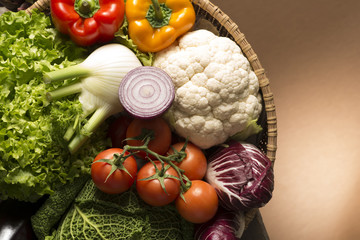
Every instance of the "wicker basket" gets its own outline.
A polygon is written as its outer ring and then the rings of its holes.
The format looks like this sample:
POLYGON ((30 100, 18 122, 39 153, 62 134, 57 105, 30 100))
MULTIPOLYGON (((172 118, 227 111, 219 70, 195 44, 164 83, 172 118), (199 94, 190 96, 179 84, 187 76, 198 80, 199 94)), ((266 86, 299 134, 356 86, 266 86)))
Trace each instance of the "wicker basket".
MULTIPOLYGON (((265 71, 260 62, 256 54, 246 39, 244 34, 240 31, 237 25, 218 7, 213 4, 208 0, 192 0, 196 12, 197 18, 202 18, 208 20, 217 30, 220 36, 228 37, 233 40, 238 44, 249 61, 254 71, 258 78, 263 100, 263 110, 258 123, 263 127, 263 131, 252 139, 250 141, 260 148, 274 164, 276 156, 277 144, 277 122, 274 99, 269 84, 270 84, 269 80, 266 76, 265 71)), ((50 0, 38 0, 25 11, 30 14, 32 9, 39 9, 40 11, 44 11, 48 9, 50 4, 50 0)), ((257 213, 259 209, 252 209, 246 213, 246 226, 250 223, 257 213)))

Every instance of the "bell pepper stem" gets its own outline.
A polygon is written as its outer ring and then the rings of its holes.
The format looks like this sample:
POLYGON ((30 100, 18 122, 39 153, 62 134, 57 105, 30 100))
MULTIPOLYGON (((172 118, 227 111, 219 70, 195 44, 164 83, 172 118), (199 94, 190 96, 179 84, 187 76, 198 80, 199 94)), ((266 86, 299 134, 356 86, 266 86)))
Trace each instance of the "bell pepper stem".
POLYGON ((162 21, 163 17, 164 17, 159 3, 158 0, 152 0, 152 2, 154 9, 155 13, 155 17, 158 21, 162 21))
POLYGON ((89 14, 91 11, 91 6, 88 1, 84 0, 80 2, 82 3, 81 4, 79 8, 79 11, 84 14, 89 14))
POLYGON ((89 18, 93 17, 96 12, 100 9, 99 0, 75 0, 74 4, 74 8, 77 13, 83 18, 89 18))

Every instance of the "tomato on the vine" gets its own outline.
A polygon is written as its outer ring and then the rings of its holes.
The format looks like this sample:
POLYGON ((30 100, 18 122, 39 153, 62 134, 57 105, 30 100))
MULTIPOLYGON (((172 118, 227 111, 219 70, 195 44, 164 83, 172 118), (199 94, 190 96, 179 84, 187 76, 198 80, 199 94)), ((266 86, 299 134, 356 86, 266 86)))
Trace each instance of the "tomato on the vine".
MULTIPOLYGON (((201 180, 205 176, 207 168, 207 160, 204 154, 200 148, 190 142, 188 142, 185 149, 186 157, 179 163, 175 163, 178 167, 184 170, 184 174, 188 177, 189 180, 201 180)), ((183 146, 184 146, 185 142, 180 142, 175 144, 168 150, 168 154, 173 154, 174 152, 173 148, 177 151, 178 151, 182 150, 183 146)))
POLYGON ((108 135, 110 138, 112 143, 112 147, 115 148, 121 148, 123 147, 125 143, 126 133, 128 127, 133 119, 133 118, 128 115, 120 115, 112 121, 109 127, 108 131, 108 135))
POLYGON ((203 223, 208 221, 214 217, 217 211, 218 207, 218 197, 216 192, 214 188, 208 183, 204 181, 200 180, 193 180, 191 186, 183 195, 185 201, 179 196, 175 202, 176 208, 181 216, 190 222, 195 223, 203 223))
MULTIPOLYGON (((137 172, 137 164, 135 159, 133 156, 129 156, 124 160, 119 157, 123 150, 119 148, 110 148, 99 153, 95 158, 92 164, 91 169, 91 173, 92 179, 95 185, 102 191, 106 193, 112 194, 116 194, 121 193, 127 191, 131 187, 134 182, 136 178, 137 172), (113 167, 116 167, 115 171, 113 167), (110 171, 114 170, 112 173, 110 171)), ((125 156, 130 153, 124 153, 125 156)))
POLYGON ((164 163, 164 169, 160 161, 155 161, 146 163, 139 171, 137 177, 136 188, 140 198, 150 205, 155 206, 163 206, 168 204, 174 201, 178 196, 180 192, 180 181, 171 177, 172 176, 179 178, 179 176, 174 168, 170 167, 168 164, 164 163), (166 192, 164 190, 162 186, 161 181, 162 181, 165 188, 166 192), (142 180, 150 177, 153 176, 151 179, 146 180, 142 180))
MULTIPOLYGON (((148 145, 148 148, 158 154, 163 155, 166 153, 171 143, 171 131, 169 126, 163 118, 158 117, 151 119, 143 119, 135 118, 130 124, 127 129, 126 138, 134 138, 140 136, 142 133, 143 129, 152 130, 154 134, 148 145)), ((127 144, 131 146, 141 146, 145 143, 141 140, 127 140, 127 144)), ((147 157, 146 156, 145 152, 141 151, 137 155, 143 158, 147 157)), ((149 155, 150 158, 155 159, 155 158, 149 155)))

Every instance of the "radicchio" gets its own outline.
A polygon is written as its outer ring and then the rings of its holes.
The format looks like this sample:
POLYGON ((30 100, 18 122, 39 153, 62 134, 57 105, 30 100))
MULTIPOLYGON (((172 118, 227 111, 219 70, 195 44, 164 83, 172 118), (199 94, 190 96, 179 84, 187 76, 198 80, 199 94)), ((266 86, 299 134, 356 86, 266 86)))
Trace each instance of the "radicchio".
POLYGON ((195 226, 195 240, 239 240, 241 237, 245 228, 245 214, 241 211, 236 213, 233 211, 228 211, 222 208, 219 208, 215 216, 209 221, 205 223, 201 224, 195 226))
POLYGON ((251 208, 258 208, 263 206, 271 199, 274 186, 274 176, 272 164, 266 155, 262 151, 252 144, 242 142, 232 141, 228 143, 229 146, 220 150, 209 157, 208 167, 205 179, 209 183, 215 188, 220 200, 220 205, 229 210, 247 210, 251 208))

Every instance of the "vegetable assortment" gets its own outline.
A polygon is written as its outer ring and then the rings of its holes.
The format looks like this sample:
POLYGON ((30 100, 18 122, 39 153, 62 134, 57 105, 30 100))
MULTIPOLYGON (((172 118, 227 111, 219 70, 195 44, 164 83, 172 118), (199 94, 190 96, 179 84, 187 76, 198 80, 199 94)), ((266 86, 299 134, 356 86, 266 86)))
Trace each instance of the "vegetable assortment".
MULTIPOLYGON (((123 174, 128 170, 120 163, 124 163, 128 158, 137 155, 140 165, 136 178, 136 188, 141 198, 150 205, 157 206, 163 206, 172 202, 177 198, 187 201, 184 197, 188 190, 194 189, 188 176, 191 176, 192 180, 199 180, 203 179, 206 168, 206 159, 200 148, 186 141, 177 143, 176 147, 170 146, 171 142, 171 130, 165 121, 160 117, 148 120, 134 118, 131 123, 127 126, 126 142, 120 155, 111 157, 112 160, 106 161, 107 163, 117 167, 117 169, 124 171, 123 174), (197 156, 203 158, 194 160, 197 156), (203 167, 199 170, 195 168, 203 167), (185 166, 183 169, 179 166, 185 166)), ((102 189, 102 184, 95 179, 94 181, 99 188, 102 189)), ((217 200, 215 189, 209 185, 215 194, 217 200)), ((111 178, 112 172, 106 177, 111 178)), ((113 151, 109 149, 103 152, 113 151)), ((197 196, 198 199, 203 196, 197 196)), ((112 171, 115 172, 116 168, 112 171)))
POLYGON ((34 45, 39 49, 17 51, 25 59, 24 63, 3 51, 0 60, 5 63, 5 67, 0 66, 1 100, 10 105, 1 109, 2 124, 0 152, 2 160, 0 164, 0 198, 12 197, 22 200, 36 200, 45 194, 60 193, 50 196, 43 209, 33 219, 34 230, 40 239, 96 238, 127 239, 239 239, 243 229, 243 214, 250 209, 262 207, 271 199, 273 188, 273 169, 270 161, 262 151, 255 146, 243 141, 262 130, 257 121, 262 108, 257 77, 235 42, 204 29, 194 30, 196 15, 190 0, 52 0, 50 10, 54 28, 49 28, 49 18, 34 11, 31 17, 17 12, 26 26, 34 25, 25 38, 28 45, 22 45, 13 38, 19 33, 10 28, 9 21, 19 24, 11 14, 0 17, 0 25, 13 39, 7 45, 23 47, 34 45), (25 137, 34 141, 29 153, 9 145, 15 138, 20 144, 25 137), (49 209, 59 208, 56 214, 59 223, 43 224, 51 215, 49 209), (65 184, 71 194, 63 200, 58 187, 65 184), (73 187, 68 183, 80 176, 85 176, 73 187), (8 188, 8 183, 21 186, 13 192, 8 188), (14 65, 23 72, 15 74, 9 66, 14 65), (47 53, 36 57, 37 50, 44 48, 47 53), (28 103, 26 110, 19 106, 20 100, 28 103), (46 29, 46 34, 39 40, 38 34, 46 29), (26 93, 32 101, 24 101, 26 93), (35 27, 35 20, 43 25, 35 27), (88 181, 78 195, 84 181, 88 181), (61 180, 56 187, 54 182, 61 180))

